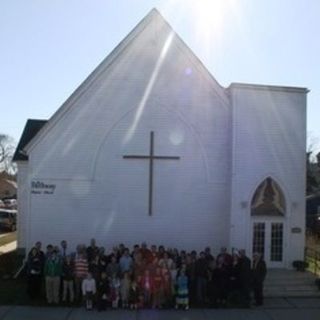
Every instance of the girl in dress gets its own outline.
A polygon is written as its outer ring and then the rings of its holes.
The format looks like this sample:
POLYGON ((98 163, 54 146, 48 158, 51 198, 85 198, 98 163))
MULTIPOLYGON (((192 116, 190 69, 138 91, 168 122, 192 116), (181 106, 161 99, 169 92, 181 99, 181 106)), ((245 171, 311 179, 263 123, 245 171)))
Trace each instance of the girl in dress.
POLYGON ((110 296, 112 308, 118 308, 120 296, 120 279, 118 278, 116 273, 113 273, 111 277, 110 284, 110 296))
POLYGON ((190 309, 189 308, 189 301, 188 282, 188 278, 185 274, 185 270, 181 270, 179 275, 177 278, 177 288, 176 305, 176 309, 178 309, 180 307, 184 308, 186 310, 190 309))
POLYGON ((130 309, 137 309, 138 307, 140 295, 139 289, 136 282, 134 281, 132 281, 130 286, 129 295, 129 299, 130 309))
POLYGON ((123 308, 127 308, 129 305, 129 299, 130 281, 130 276, 129 272, 124 272, 123 277, 121 280, 120 291, 121 299, 123 308))
POLYGON ((153 277, 153 282, 154 286, 153 291, 153 308, 162 308, 163 296, 163 277, 161 272, 161 268, 158 267, 155 271, 155 273, 153 277))
POLYGON ((144 275, 141 279, 141 288, 143 289, 143 293, 144 301, 143 303, 144 307, 150 307, 152 295, 153 287, 153 280, 148 269, 146 269, 144 273, 144 275))
POLYGON ((107 276, 106 272, 102 272, 100 277, 97 283, 97 305, 98 311, 106 310, 106 309, 110 302, 110 287, 109 280, 107 277, 107 276))

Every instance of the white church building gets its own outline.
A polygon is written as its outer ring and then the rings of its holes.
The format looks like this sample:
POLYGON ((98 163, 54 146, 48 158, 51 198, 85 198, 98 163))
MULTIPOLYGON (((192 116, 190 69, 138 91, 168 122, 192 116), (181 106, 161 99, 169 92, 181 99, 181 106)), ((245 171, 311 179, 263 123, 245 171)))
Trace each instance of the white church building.
POLYGON ((130 246, 143 242, 189 250, 201 250, 210 245, 214 254, 224 245, 230 250, 245 248, 249 257, 256 251, 263 253, 268 267, 290 267, 293 260, 304 259, 305 193, 306 88, 235 83, 226 88, 222 87, 158 12, 155 8, 144 18, 74 92, 49 120, 28 120, 13 159, 18 163, 18 248, 28 251, 38 239, 45 245, 49 243, 58 244, 65 238, 73 249, 78 243, 88 243, 90 238, 95 237, 98 244, 110 248, 120 243, 130 246))

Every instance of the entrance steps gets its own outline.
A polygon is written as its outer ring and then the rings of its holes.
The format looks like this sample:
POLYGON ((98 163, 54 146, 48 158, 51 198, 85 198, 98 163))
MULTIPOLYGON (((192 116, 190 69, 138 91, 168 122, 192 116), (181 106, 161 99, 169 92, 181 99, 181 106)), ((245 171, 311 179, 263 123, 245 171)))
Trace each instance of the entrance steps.
POLYGON ((320 292, 315 284, 315 280, 317 277, 311 273, 307 271, 301 272, 295 270, 281 269, 269 269, 264 285, 264 296, 267 297, 320 297, 320 292))

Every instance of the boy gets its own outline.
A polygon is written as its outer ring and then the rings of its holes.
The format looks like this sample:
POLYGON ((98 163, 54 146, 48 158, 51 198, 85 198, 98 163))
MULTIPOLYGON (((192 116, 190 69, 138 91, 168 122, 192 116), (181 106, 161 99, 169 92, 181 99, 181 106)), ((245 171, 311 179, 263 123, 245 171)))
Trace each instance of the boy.
POLYGON ((94 296, 96 292, 96 282, 94 278, 92 277, 92 273, 88 271, 87 276, 82 282, 82 293, 85 299, 86 305, 86 309, 88 310, 92 310, 93 308, 93 304, 94 296))

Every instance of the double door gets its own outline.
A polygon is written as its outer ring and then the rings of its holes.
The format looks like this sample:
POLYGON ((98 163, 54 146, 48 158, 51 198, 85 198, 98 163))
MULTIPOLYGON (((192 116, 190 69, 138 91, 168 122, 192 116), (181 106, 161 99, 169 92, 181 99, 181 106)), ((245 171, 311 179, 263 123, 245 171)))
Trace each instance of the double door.
POLYGON ((258 252, 263 256, 269 268, 279 268, 284 267, 284 222, 275 220, 267 221, 261 221, 257 220, 252 222, 252 253, 258 252))

